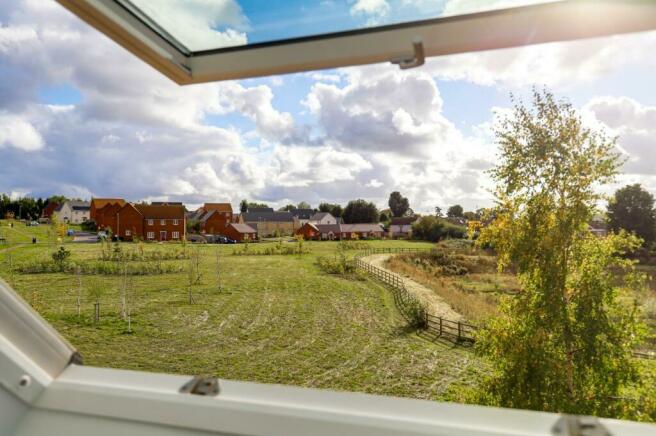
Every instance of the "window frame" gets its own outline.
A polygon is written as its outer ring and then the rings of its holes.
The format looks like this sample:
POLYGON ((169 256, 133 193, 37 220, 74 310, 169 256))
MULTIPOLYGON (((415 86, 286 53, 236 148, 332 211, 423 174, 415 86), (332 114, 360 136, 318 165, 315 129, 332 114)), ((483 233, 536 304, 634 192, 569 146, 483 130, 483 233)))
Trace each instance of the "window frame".
POLYGON ((58 0, 63 6, 180 85, 213 81, 238 79, 392 61, 400 58, 411 59, 415 56, 413 45, 414 41, 421 41, 425 56, 437 56, 588 38, 624 33, 652 30, 656 28, 656 3, 643 0, 569 0, 467 14, 276 41, 192 52, 164 37, 143 19, 113 0, 58 0))

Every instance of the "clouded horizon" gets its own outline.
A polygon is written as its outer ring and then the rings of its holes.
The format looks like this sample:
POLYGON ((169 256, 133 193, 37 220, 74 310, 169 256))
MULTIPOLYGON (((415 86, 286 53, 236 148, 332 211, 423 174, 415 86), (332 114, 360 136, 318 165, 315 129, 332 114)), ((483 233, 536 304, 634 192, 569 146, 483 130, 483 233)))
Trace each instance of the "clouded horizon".
MULTIPOLYGON (((414 211, 424 212, 458 203, 469 209, 491 205, 490 181, 484 171, 494 165, 496 149, 491 134, 495 114, 509 110, 511 92, 527 100, 533 86, 550 88, 559 98, 568 98, 590 125, 619 136, 618 145, 626 160, 618 185, 638 182, 656 194, 656 92, 653 79, 656 66, 656 32, 429 59, 422 68, 402 71, 389 64, 179 87, 50 0, 7 0, 0 5, 0 192, 39 196, 62 194, 72 197, 109 196, 129 199, 182 201, 193 206, 204 202, 229 201, 236 206, 243 197, 277 206, 305 201, 315 206, 324 201, 341 203, 363 197, 385 208, 390 192, 397 190, 409 198, 414 211)), ((429 2, 348 0, 341 3, 354 21, 376 24, 411 2, 416 9, 429 2)), ((257 22, 246 6, 234 20, 235 30, 220 28, 221 33, 247 41, 254 40, 248 29, 257 22)), ((468 0, 439 1, 441 13, 456 13, 468 7, 468 0)), ((222 0, 220 11, 230 10, 231 0, 222 0)), ((498 0, 498 5, 512 5, 514 0, 498 0)))

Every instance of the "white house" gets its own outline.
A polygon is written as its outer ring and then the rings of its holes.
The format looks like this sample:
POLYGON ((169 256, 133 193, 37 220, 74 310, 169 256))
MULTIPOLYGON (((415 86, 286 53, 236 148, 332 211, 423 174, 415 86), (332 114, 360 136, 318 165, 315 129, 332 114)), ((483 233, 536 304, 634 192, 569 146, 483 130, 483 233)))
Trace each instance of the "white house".
POLYGON ((69 200, 60 205, 53 213, 59 221, 74 224, 79 224, 90 219, 90 203, 83 201, 75 201, 69 200))
POLYGON ((313 224, 326 225, 334 225, 339 223, 337 218, 336 218, 327 212, 318 212, 311 216, 309 222, 313 224))

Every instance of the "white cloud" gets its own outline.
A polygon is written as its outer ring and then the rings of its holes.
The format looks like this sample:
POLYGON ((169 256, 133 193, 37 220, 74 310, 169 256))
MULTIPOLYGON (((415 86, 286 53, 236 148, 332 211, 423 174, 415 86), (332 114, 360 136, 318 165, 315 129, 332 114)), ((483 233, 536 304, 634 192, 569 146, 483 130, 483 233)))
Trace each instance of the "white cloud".
POLYGON ((33 125, 28 121, 18 116, 0 112, 0 149, 6 147, 12 147, 24 151, 31 152, 39 150, 43 148, 45 144, 41 135, 33 125))
POLYGON ((483 11, 488 10, 507 8, 535 4, 545 3, 559 0, 486 0, 483 2, 480 0, 447 0, 447 1, 442 12, 442 16, 458 15, 483 11))
POLYGON ((386 0, 355 0, 350 9, 351 16, 364 16, 368 17, 367 25, 373 25, 377 24, 390 12, 390 7, 386 0))
POLYGON ((247 21, 237 1, 231 0, 187 0, 183 2, 176 0, 159 0, 155 2, 147 0, 133 0, 134 4, 161 26, 191 51, 217 48, 247 44, 247 37, 244 31, 247 27, 247 21))

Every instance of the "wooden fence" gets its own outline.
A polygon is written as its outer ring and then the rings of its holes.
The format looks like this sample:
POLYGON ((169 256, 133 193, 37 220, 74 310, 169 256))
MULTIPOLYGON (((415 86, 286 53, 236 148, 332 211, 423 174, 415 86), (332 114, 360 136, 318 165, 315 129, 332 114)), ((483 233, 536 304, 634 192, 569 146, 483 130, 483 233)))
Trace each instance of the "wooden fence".
POLYGON ((421 248, 378 248, 361 251, 354 258, 355 267, 363 270, 390 287, 394 295, 395 302, 400 312, 408 319, 417 308, 421 308, 423 318, 421 325, 425 330, 439 337, 459 342, 473 343, 476 330, 475 326, 458 321, 451 320, 430 314, 422 302, 407 290, 403 279, 398 275, 377 267, 361 259, 372 254, 415 252, 430 250, 421 248))

